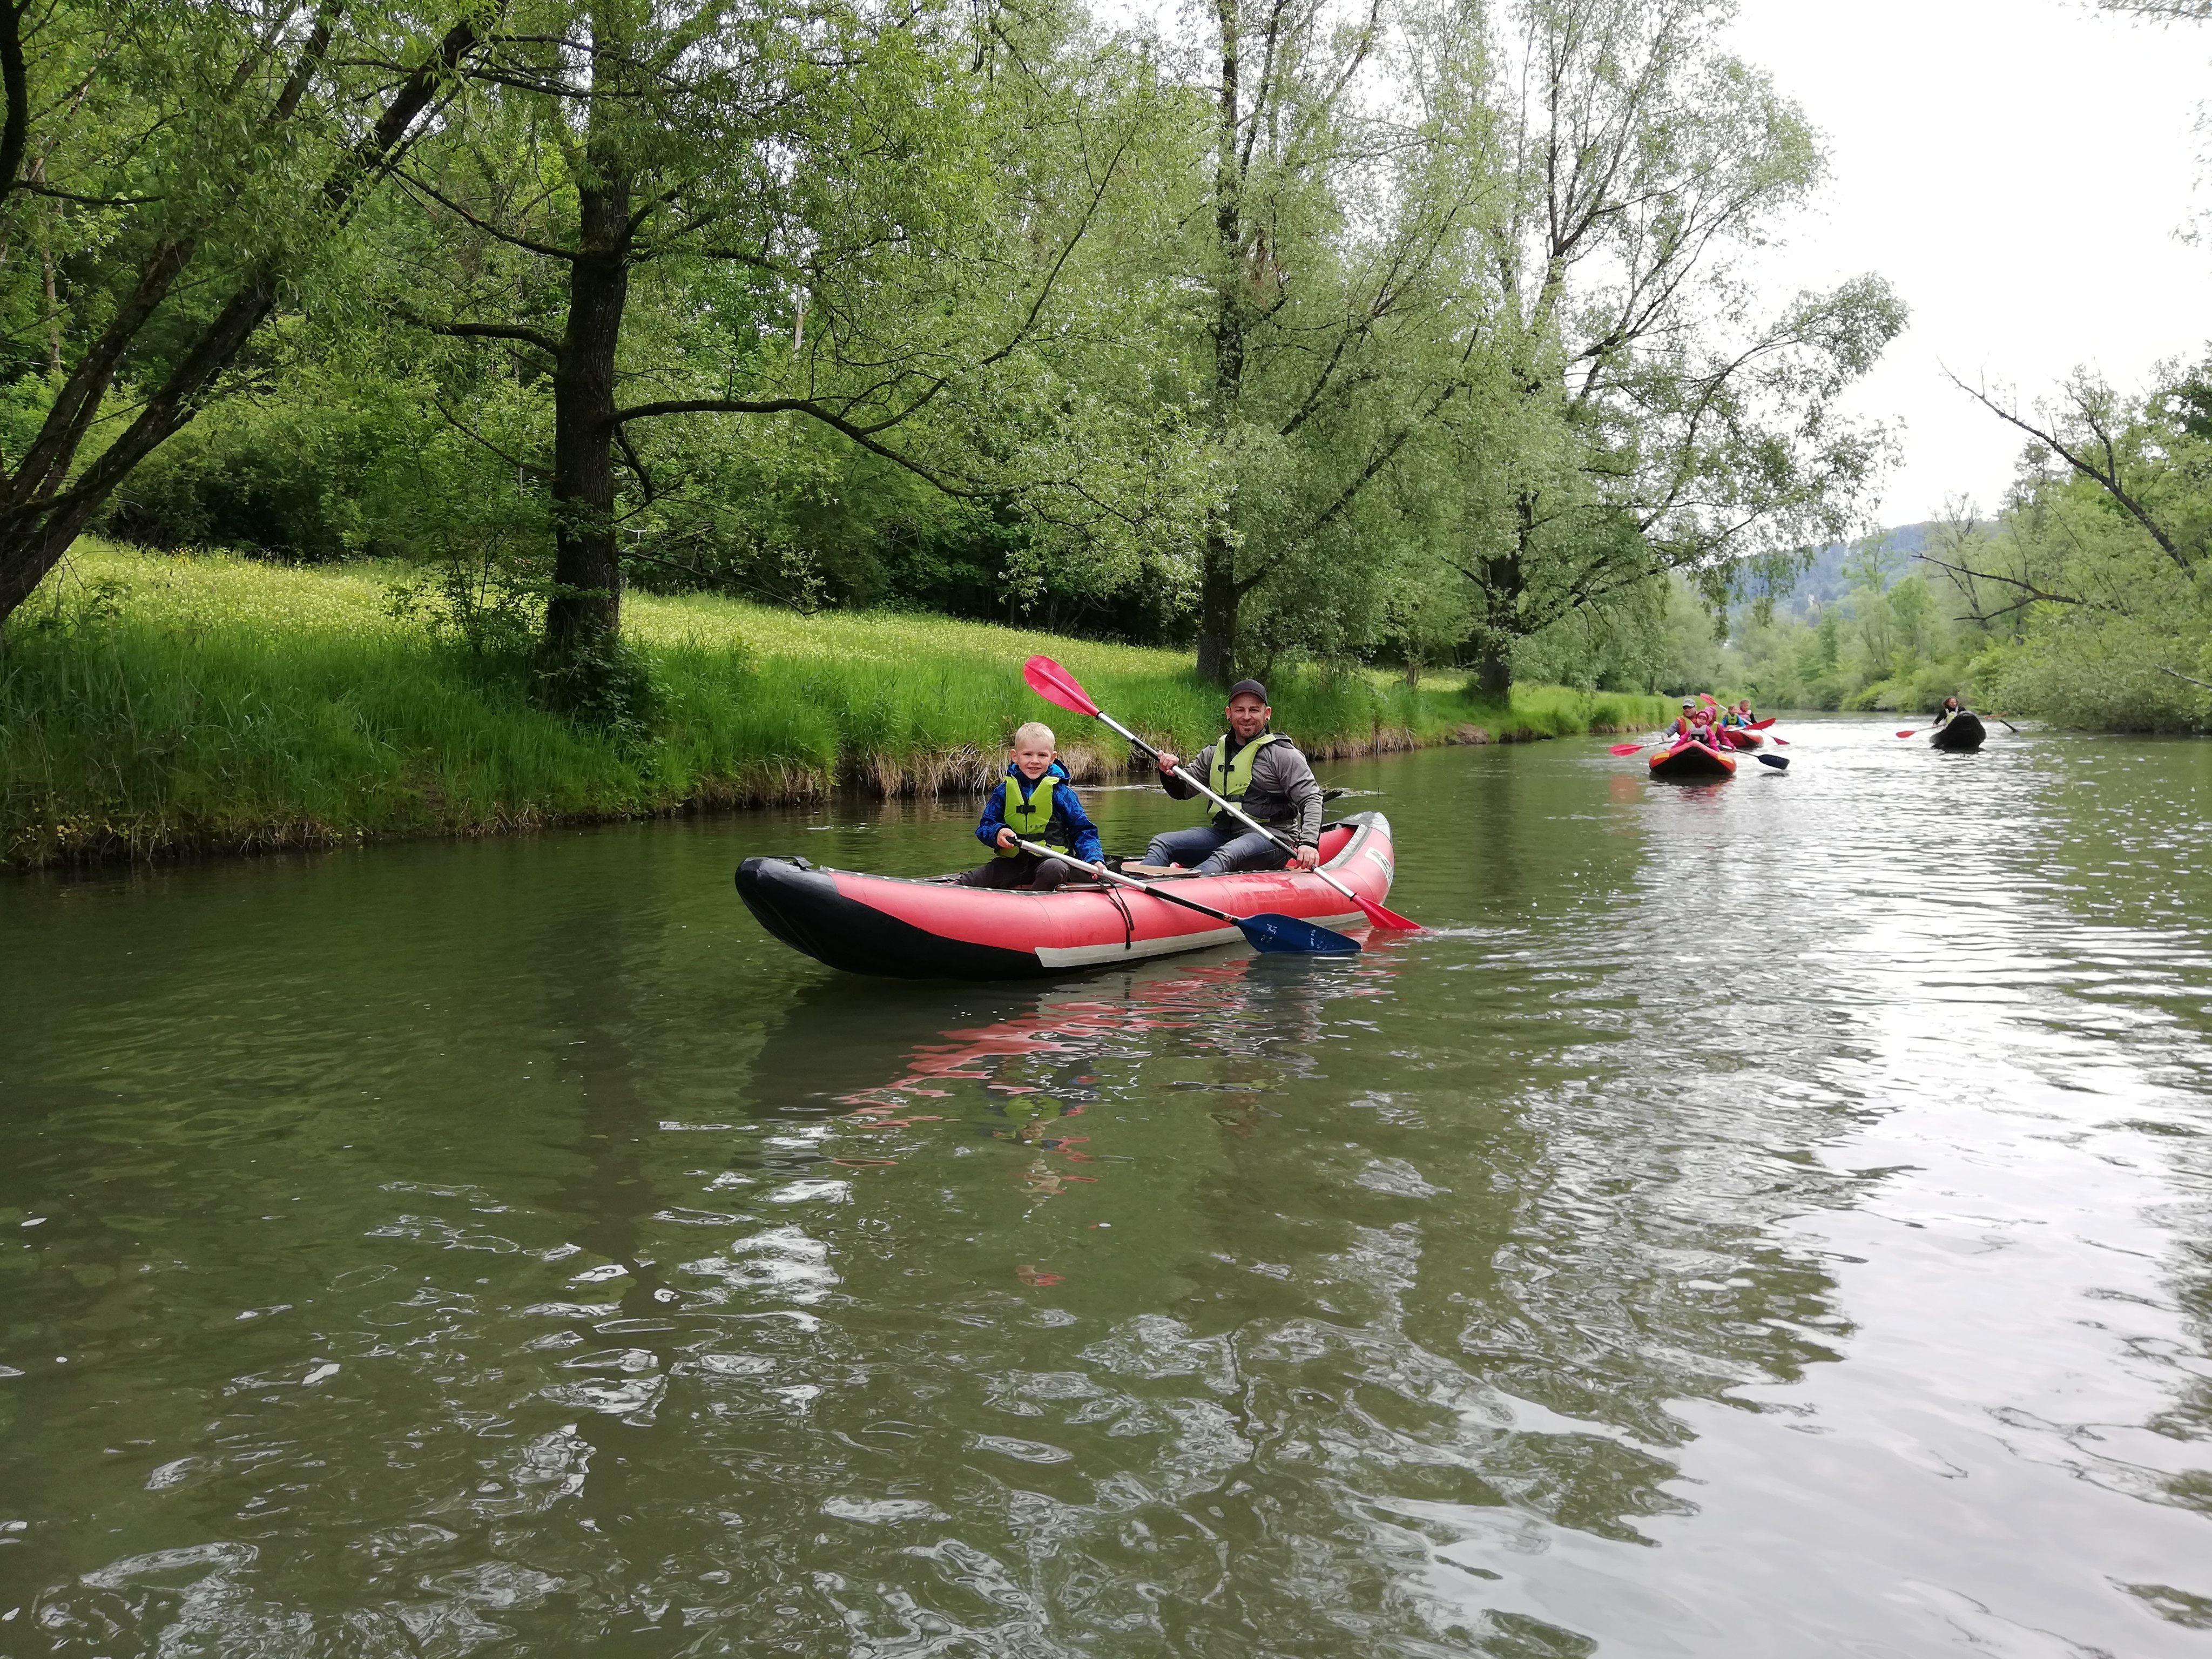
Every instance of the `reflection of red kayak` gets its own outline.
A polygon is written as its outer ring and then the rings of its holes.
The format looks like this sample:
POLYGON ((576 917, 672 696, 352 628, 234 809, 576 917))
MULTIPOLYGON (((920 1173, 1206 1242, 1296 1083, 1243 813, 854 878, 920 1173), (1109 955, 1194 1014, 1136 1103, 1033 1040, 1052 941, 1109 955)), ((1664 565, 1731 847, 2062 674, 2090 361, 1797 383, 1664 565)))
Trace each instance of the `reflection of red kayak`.
POLYGON ((1722 752, 1694 740, 1651 755, 1649 760, 1650 775, 1655 778, 1688 780, 1733 776, 1738 764, 1732 755, 1722 752))
MULTIPOLYGON (((1038 976, 1240 941, 1238 929, 1134 890, 1116 893, 1087 886, 1046 893, 1001 891, 817 868, 791 858, 750 858, 736 872, 738 892, 766 930, 797 950, 846 971, 896 977, 982 979, 1038 976)), ((1313 874, 1283 870, 1175 879, 1174 891, 1237 916, 1276 912, 1334 928, 1364 923, 1365 918, 1346 898, 1313 874)), ((1323 829, 1321 850, 1329 872, 1364 897, 1378 902, 1387 897, 1395 870, 1390 825, 1380 812, 1363 812, 1323 829)))
POLYGON ((1761 733, 1754 730, 1739 727, 1723 729, 1723 735, 1732 748, 1743 750, 1754 750, 1763 747, 1765 740, 1761 733))

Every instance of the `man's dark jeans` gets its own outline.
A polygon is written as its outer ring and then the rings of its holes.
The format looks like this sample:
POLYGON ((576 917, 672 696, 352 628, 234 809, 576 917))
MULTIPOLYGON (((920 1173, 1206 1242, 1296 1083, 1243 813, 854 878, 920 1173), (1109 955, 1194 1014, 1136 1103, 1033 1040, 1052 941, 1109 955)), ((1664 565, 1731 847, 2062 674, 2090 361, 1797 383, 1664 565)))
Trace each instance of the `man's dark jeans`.
POLYGON ((1291 857, 1270 836, 1254 831, 1224 831, 1208 825, 1155 836, 1148 846, 1144 862, 1158 867, 1176 863, 1206 876, 1216 876, 1239 870, 1278 870, 1285 866, 1291 857))

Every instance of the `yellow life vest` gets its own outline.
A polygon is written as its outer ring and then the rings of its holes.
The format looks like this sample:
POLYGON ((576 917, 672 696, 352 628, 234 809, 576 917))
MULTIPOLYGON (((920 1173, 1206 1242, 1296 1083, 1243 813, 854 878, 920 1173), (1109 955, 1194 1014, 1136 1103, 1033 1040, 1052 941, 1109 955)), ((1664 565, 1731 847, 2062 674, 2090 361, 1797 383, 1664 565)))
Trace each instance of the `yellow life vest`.
POLYGON ((1251 787, 1253 763, 1259 752, 1268 744, 1288 740, 1281 734, 1269 732, 1261 733, 1237 751, 1232 760, 1226 756, 1234 734, 1224 734, 1215 743, 1209 773, 1209 785, 1216 795, 1241 805, 1251 787))
MULTIPOLYGON (((1006 776, 1003 814, 1004 822, 1022 840, 1048 848, 1052 852, 1072 854, 1072 848, 1044 839, 1057 810, 1058 778, 1049 770, 1033 785, 1017 770, 1006 776)), ((1020 848, 995 848, 994 855, 1003 858, 1020 856, 1020 848)))

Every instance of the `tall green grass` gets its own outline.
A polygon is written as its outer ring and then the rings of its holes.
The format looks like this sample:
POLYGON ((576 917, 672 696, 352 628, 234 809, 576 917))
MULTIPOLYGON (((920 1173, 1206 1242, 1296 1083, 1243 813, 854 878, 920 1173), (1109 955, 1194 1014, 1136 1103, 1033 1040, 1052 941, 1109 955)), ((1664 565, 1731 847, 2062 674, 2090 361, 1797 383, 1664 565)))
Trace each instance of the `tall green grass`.
MULTIPOLYGON (((88 544, 11 624, 0 672, 0 862, 16 866, 198 848, 246 850, 385 835, 492 832, 554 823, 810 798, 844 785, 881 793, 980 788, 996 775, 1012 727, 1040 715, 1054 724, 1078 777, 1097 777, 1126 764, 1125 747, 1085 720, 1044 708, 1020 681, 1021 660, 1041 650, 1066 662, 1107 708, 1154 740, 1189 752, 1218 730, 1220 692, 1196 680, 1184 656, 929 617, 846 615, 807 617, 718 599, 635 596, 626 605, 629 639, 647 657, 661 697, 650 742, 622 741, 533 706, 517 682, 390 615, 386 602, 398 572, 366 566, 304 570, 227 558, 145 556, 88 544)), ((1415 692, 1371 674, 1301 672, 1273 689, 1279 725, 1317 755, 1651 726, 1664 716, 1657 700, 1519 687, 1508 708, 1470 699, 1443 682, 1415 692)))

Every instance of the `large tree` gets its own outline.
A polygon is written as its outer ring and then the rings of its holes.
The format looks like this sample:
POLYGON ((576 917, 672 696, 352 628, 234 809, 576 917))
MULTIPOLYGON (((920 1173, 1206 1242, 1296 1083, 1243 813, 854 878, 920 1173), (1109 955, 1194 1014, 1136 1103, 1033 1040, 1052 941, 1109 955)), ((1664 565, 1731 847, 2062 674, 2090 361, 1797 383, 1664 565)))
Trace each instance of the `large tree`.
POLYGON ((1486 48, 1479 6, 1370 1, 1348 14, 1322 0, 1215 0, 1184 60, 1204 106, 1193 102, 1194 178, 1204 195, 1188 209, 1192 238, 1178 250, 1204 311, 1189 318, 1189 376, 1216 489, 1199 548, 1197 670, 1217 682, 1239 672, 1247 610, 1257 596, 1275 615, 1330 612, 1343 602, 1342 579, 1380 575, 1382 564, 1352 532, 1365 500, 1398 468, 1415 435, 1455 398, 1481 360, 1480 279, 1463 256, 1505 198, 1488 108, 1468 92, 1483 80, 1486 48))
POLYGON ((158 3, 103 9, 65 1, 45 9, 0 3, 0 297, 8 325, 0 355, 11 359, 0 452, 0 621, 27 599, 125 477, 229 383, 247 348, 288 289, 306 282, 368 190, 419 132, 478 43, 486 15, 474 7, 427 19, 398 6, 158 3))
POLYGON ((1046 167, 1050 143, 1023 122, 1044 101, 1030 67, 963 9, 928 6, 879 15, 812 0, 708 0, 653 8, 629 0, 519 5, 510 28, 470 67, 473 94, 403 171, 425 211, 398 307, 418 326, 512 356, 514 377, 544 401, 547 425, 512 462, 543 482, 555 538, 548 639, 568 648, 617 629, 623 574, 619 526, 665 495, 685 447, 654 444, 652 432, 684 416, 775 416, 808 421, 939 490, 991 502, 1055 485, 1082 494, 1066 457, 1025 465, 1024 420, 1066 413, 1037 393, 1061 288, 1134 140, 1129 116, 1092 81, 1072 88, 1100 104, 1046 167))
POLYGON ((1879 278, 1864 277, 1777 306, 1762 304, 1743 264, 1820 181, 1823 161, 1799 112, 1721 46, 1729 0, 1522 0, 1510 88, 1517 136, 1518 206, 1493 250, 1503 291, 1503 349, 1514 365, 1531 430, 1555 434, 1532 446, 1526 471, 1502 480, 1484 428, 1464 453, 1486 501, 1449 557, 1474 587, 1480 687, 1496 695, 1510 684, 1514 645, 1577 610, 1679 571, 1717 590, 1739 561, 1777 560, 1848 533, 1886 452, 1883 434, 1844 418, 1836 401, 1904 325, 1903 308, 1879 278))

